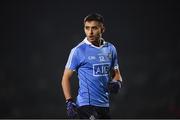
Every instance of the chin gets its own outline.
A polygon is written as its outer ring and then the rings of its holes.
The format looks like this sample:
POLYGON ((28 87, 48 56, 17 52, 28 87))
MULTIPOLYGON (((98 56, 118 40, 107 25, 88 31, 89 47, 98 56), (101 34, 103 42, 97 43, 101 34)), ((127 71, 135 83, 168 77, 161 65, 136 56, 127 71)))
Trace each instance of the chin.
POLYGON ((96 41, 97 40, 88 38, 89 41, 92 42, 96 41))

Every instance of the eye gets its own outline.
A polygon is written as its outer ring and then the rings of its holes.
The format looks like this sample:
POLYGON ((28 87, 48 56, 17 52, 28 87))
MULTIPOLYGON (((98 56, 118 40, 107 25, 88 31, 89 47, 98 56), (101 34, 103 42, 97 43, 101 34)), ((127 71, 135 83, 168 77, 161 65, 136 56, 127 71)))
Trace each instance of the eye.
POLYGON ((87 26, 85 26, 85 29, 88 30, 90 28, 87 26))
POLYGON ((93 30, 97 30, 98 28, 95 26, 96 27, 92 27, 93 30))

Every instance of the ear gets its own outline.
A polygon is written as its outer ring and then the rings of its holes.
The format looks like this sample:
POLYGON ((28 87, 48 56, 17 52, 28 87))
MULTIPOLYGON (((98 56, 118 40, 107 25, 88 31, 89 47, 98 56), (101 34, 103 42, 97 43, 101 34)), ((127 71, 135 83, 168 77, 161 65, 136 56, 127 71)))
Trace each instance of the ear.
POLYGON ((105 28, 106 27, 102 26, 101 31, 101 33, 104 33, 105 32, 105 28))

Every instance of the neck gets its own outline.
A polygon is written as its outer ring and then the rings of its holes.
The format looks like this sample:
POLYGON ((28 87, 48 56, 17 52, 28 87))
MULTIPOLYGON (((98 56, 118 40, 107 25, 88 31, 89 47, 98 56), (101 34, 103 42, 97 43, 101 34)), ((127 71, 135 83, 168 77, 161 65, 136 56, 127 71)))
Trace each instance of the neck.
POLYGON ((102 42, 102 40, 100 38, 98 41, 92 42, 91 43, 96 46, 99 47, 101 46, 102 42))

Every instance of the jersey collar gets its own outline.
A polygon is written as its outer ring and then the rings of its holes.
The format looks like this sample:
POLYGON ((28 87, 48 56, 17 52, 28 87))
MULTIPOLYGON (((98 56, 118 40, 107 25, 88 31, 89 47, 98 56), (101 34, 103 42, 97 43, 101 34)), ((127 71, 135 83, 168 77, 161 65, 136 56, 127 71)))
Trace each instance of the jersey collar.
POLYGON ((103 44, 99 47, 98 47, 94 45, 86 39, 88 38, 86 36, 85 39, 83 41, 87 44, 93 47, 97 48, 101 48, 107 44, 107 43, 103 38, 99 38, 103 41, 103 44))

